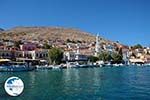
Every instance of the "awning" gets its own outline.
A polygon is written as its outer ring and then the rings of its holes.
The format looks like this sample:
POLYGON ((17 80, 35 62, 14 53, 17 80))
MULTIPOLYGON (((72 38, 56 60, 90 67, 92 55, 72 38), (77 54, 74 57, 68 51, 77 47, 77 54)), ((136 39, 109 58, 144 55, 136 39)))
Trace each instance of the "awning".
POLYGON ((141 59, 129 59, 130 62, 135 63, 139 62, 144 63, 145 61, 141 59))
POLYGON ((6 59, 0 59, 0 62, 7 62, 12 60, 6 59))

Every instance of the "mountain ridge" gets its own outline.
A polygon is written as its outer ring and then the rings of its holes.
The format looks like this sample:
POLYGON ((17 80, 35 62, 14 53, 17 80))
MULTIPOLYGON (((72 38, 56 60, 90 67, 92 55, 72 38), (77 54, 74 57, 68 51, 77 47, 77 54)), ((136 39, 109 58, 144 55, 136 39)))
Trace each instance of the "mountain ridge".
MULTIPOLYGON (((36 26, 28 27, 22 26, 24 27, 20 26, 22 27, 18 26, 20 27, 15 27, 8 30, 2 31, 0 33, 1 33, 0 35, 0 39, 4 39, 19 40, 41 40, 39 41, 46 40, 51 40, 53 41, 58 40, 62 40, 67 41, 69 39, 75 41, 93 42, 95 42, 95 36, 91 33, 82 31, 82 30, 77 29, 73 28, 58 27, 54 27, 36 26)), ((109 40, 107 40, 101 37, 102 40, 108 42, 112 42, 109 40)))

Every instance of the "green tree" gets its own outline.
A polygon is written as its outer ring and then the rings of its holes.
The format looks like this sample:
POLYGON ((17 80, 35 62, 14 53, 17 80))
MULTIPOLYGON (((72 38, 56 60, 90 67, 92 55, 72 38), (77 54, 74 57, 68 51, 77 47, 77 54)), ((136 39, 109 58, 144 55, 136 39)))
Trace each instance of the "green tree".
POLYGON ((78 40, 77 39, 77 43, 82 43, 82 41, 78 40))
POLYGON ((131 56, 132 56, 136 58, 136 54, 132 52, 131 56))
POLYGON ((73 42, 69 39, 67 39, 66 42, 68 43, 73 42))
POLYGON ((98 56, 100 60, 106 61, 110 61, 111 60, 111 56, 109 52, 103 52, 99 53, 99 56, 98 56))
POLYGON ((50 51, 48 53, 49 57, 49 63, 54 65, 62 63, 61 62, 63 57, 63 53, 61 49, 55 47, 48 50, 50 51))
POLYGON ((24 43, 21 42, 21 40, 17 41, 15 41, 14 44, 15 47, 20 48, 20 45, 24 43))
POLYGON ((122 48, 120 48, 118 52, 122 57, 123 55, 122 48))
POLYGON ((112 53, 111 55, 112 59, 114 62, 118 62, 122 61, 123 58, 121 54, 117 53, 112 53))
POLYGON ((46 43, 45 43, 43 47, 45 49, 51 49, 52 47, 52 46, 46 43))
POLYGON ((92 56, 90 56, 89 59, 90 62, 95 62, 99 60, 98 57, 92 56))
POLYGON ((142 45, 138 44, 135 45, 131 48, 136 49, 143 48, 142 45))
POLYGON ((68 39, 65 41, 68 43, 77 43, 77 41, 68 39))

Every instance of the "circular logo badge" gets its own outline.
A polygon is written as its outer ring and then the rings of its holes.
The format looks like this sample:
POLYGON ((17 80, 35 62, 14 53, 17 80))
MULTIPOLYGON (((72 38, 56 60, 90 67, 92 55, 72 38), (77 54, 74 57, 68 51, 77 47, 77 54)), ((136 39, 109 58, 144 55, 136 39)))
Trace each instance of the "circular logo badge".
POLYGON ((24 87, 24 83, 23 82, 20 78, 16 77, 11 77, 7 79, 4 85, 5 91, 11 96, 16 96, 20 95, 23 91, 24 87))

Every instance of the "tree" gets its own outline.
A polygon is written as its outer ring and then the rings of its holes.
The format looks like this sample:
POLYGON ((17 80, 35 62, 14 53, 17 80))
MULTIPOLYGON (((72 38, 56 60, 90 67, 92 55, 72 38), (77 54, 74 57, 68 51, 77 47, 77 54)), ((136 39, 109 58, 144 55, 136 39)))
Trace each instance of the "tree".
POLYGON ((49 59, 49 63, 54 65, 59 64, 60 64, 63 57, 63 53, 61 49, 54 47, 55 48, 51 48, 48 53, 49 59))
POLYGON ((131 48, 135 49, 138 49, 143 48, 142 45, 138 44, 135 45, 131 48))
POLYGON ((119 53, 122 57, 123 55, 122 48, 119 48, 118 54, 119 53))
POLYGON ((131 56, 132 56, 136 58, 136 54, 132 52, 131 56))
POLYGON ((112 53, 112 55, 111 56, 113 61, 116 62, 121 62, 123 59, 122 55, 118 53, 112 53))
POLYGON ((99 53, 99 59, 105 61, 110 61, 111 60, 111 56, 109 52, 103 52, 99 53))
POLYGON ((94 62, 98 61, 98 57, 92 56, 90 56, 89 59, 90 62, 94 62))
POLYGON ((122 63, 123 57, 121 54, 122 53, 117 53, 113 52, 109 53, 111 52, 102 52, 100 53, 99 54, 99 59, 105 62, 107 61, 111 62, 109 61, 114 62, 120 63, 121 61, 122 63))
POLYGON ((52 46, 46 43, 45 43, 43 47, 45 49, 51 49, 52 47, 52 46))
POLYGON ((77 43, 82 43, 82 41, 78 40, 77 39, 77 43))
POLYGON ((67 39, 66 42, 68 43, 73 42, 69 39, 67 39))
POLYGON ((15 41, 14 44, 15 47, 20 48, 20 45, 24 43, 21 42, 21 40, 17 41, 15 41))
POLYGON ((77 41, 68 39, 65 41, 68 43, 77 43, 77 41))

